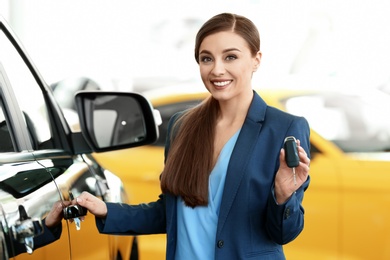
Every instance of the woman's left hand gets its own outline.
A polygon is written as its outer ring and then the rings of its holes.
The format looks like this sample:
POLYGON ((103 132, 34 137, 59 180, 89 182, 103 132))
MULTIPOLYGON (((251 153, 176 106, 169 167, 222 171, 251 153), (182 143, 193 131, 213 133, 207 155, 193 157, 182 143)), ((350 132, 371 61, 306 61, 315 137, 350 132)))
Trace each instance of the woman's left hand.
POLYGON ((64 201, 66 202, 58 201, 54 203, 50 211, 46 217, 45 219, 45 223, 48 228, 51 228, 56 226, 60 224, 63 218, 63 207, 70 204, 70 202, 66 201, 64 201))
POLYGON ((298 153, 300 161, 299 164, 295 169, 295 178, 293 173, 293 169, 288 167, 285 160, 285 150, 282 148, 280 152, 280 166, 276 174, 275 181, 275 194, 276 200, 278 204, 282 204, 289 199, 292 194, 307 180, 309 174, 309 170, 310 160, 306 152, 300 145, 300 141, 298 139, 297 142, 298 153))

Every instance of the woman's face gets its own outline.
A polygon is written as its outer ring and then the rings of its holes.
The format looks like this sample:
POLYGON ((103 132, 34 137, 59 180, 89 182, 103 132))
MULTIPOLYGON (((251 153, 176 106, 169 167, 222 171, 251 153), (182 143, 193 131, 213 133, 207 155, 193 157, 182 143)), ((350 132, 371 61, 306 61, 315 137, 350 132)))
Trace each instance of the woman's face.
POLYGON ((252 90, 251 81, 253 72, 257 70, 261 59, 261 52, 258 53, 253 57, 247 43, 242 37, 235 33, 228 31, 223 31, 207 36, 200 45, 199 54, 199 64, 201 77, 205 86, 215 99, 221 101, 225 101, 245 95, 253 95, 252 90))

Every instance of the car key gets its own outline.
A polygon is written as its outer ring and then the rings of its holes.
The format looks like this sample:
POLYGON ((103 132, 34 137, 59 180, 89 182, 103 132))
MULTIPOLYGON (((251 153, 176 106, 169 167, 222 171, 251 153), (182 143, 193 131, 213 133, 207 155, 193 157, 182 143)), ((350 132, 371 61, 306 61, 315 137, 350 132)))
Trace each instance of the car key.
MULTIPOLYGON (((86 208, 79 205, 72 205, 68 206, 63 209, 63 213, 64 219, 71 219, 75 222, 76 228, 76 230, 80 230, 81 226, 81 224, 80 217, 85 216, 87 213, 88 212, 86 208)), ((72 200, 74 199, 73 195, 70 191, 69 193, 71 201, 72 200)))
POLYGON ((296 167, 299 165, 299 159, 297 146, 295 137, 293 136, 287 136, 284 141, 285 159, 288 167, 292 168, 293 171, 294 185, 297 185, 296 179, 295 168, 296 167))

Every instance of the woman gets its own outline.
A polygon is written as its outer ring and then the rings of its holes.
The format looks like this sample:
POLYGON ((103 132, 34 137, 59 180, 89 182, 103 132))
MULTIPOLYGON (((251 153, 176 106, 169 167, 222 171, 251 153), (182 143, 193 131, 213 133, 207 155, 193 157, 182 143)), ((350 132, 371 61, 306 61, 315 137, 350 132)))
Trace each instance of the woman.
POLYGON ((304 118, 294 116, 268 106, 252 88, 251 84, 252 74, 258 69, 261 59, 259 34, 254 24, 246 18, 235 14, 223 13, 213 17, 202 26, 196 37, 195 58, 199 65, 201 77, 206 88, 212 95, 196 107, 173 116, 170 122, 165 152, 165 167, 161 175, 162 194, 156 202, 138 205, 129 205, 105 203, 88 193, 82 193, 77 199, 77 203, 85 207, 96 216, 96 223, 100 232, 110 234, 144 234, 167 233, 167 259, 285 259, 282 246, 296 238, 303 229, 304 221, 304 211, 302 207, 303 194, 309 184, 309 126, 304 118), (295 171, 295 176, 285 162, 283 144, 286 136, 294 136, 298 139, 297 143, 300 162, 295 171))

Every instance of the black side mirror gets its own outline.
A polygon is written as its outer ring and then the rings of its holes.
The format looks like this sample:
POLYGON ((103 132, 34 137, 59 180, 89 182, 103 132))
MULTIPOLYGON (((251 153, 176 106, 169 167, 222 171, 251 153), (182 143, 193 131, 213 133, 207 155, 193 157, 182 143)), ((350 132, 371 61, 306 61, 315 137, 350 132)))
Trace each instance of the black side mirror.
POLYGON ((149 101, 141 95, 136 93, 124 92, 88 91, 81 91, 76 93, 75 97, 76 105, 80 121, 80 125, 83 136, 88 143, 95 152, 100 152, 133 147, 154 143, 158 138, 158 128, 155 119, 155 113, 149 101))

